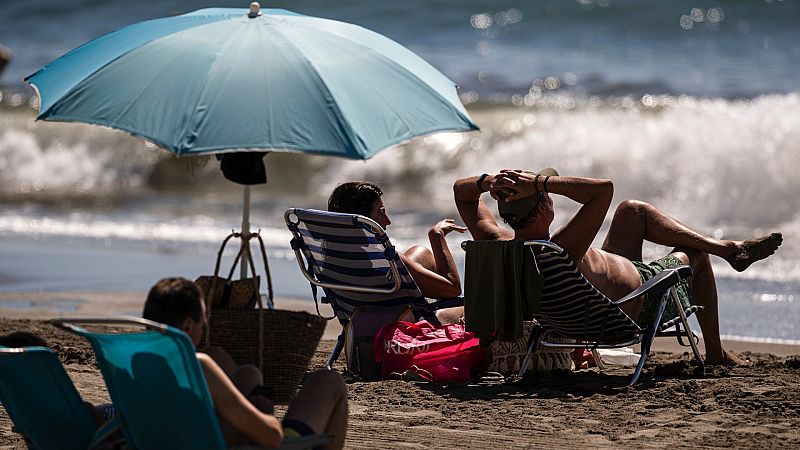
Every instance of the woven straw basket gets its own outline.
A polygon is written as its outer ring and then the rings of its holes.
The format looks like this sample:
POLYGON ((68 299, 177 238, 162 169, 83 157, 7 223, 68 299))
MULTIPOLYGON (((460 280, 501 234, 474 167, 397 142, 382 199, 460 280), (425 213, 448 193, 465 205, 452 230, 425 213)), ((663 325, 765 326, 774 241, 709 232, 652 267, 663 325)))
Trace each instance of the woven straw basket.
POLYGON ((263 331, 263 349, 259 356, 259 310, 250 308, 213 308, 210 320, 210 345, 224 348, 238 365, 249 364, 259 367, 259 358, 264 362, 261 366, 264 378, 264 385, 273 389, 273 401, 279 404, 287 404, 293 399, 319 343, 327 322, 324 318, 304 312, 283 310, 262 309, 264 322, 263 331))

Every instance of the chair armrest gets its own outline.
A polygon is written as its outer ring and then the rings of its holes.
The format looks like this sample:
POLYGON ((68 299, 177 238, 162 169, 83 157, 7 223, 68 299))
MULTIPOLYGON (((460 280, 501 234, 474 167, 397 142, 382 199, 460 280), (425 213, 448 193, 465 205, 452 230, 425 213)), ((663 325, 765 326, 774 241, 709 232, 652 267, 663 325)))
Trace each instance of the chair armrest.
POLYGON ((631 301, 643 295, 653 292, 663 292, 692 274, 692 270, 690 266, 682 266, 662 271, 632 292, 624 297, 614 302, 617 305, 622 305, 631 301))

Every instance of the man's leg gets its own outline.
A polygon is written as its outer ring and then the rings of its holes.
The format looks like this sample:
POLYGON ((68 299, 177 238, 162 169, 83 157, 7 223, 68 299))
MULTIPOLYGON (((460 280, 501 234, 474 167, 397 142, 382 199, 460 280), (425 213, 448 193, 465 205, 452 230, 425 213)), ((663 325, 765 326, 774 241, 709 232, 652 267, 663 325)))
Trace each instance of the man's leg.
POLYGON ((697 319, 702 331, 707 364, 741 364, 745 362, 724 350, 720 339, 718 297, 714 274, 708 254, 691 249, 681 248, 675 248, 671 254, 692 267, 693 273, 689 280, 693 295, 694 304, 705 307, 703 311, 697 314, 697 319))
POLYGON ((347 428, 348 415, 347 392, 347 387, 343 379, 338 372, 327 370, 321 370, 311 374, 306 381, 287 411, 284 420, 289 419, 298 420, 308 425, 318 433, 328 433, 334 436, 333 440, 323 448, 330 449, 339 449, 343 447, 347 428))
POLYGON ((782 236, 778 233, 756 239, 745 241, 721 240, 705 236, 690 229, 651 205, 640 201, 626 200, 617 207, 609 230, 602 248, 607 251, 636 260, 641 260, 641 245, 643 240, 666 246, 690 249, 724 258, 736 271, 742 271, 754 262, 767 257, 774 253, 782 241, 782 236))

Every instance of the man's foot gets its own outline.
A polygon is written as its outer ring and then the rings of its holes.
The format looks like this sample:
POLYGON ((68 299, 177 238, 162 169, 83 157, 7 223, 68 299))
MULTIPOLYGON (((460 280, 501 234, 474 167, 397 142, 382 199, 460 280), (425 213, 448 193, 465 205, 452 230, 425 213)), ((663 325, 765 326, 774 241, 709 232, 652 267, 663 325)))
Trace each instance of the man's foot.
POLYGON ((734 252, 724 259, 737 271, 742 272, 755 262, 764 259, 773 254, 782 243, 782 233, 772 233, 770 235, 755 239, 743 241, 739 244, 734 252))
POLYGON ((749 360, 743 359, 727 351, 723 350, 723 354, 722 358, 716 359, 711 359, 707 357, 704 364, 711 366, 728 366, 732 367, 739 366, 748 366, 752 363, 749 360))

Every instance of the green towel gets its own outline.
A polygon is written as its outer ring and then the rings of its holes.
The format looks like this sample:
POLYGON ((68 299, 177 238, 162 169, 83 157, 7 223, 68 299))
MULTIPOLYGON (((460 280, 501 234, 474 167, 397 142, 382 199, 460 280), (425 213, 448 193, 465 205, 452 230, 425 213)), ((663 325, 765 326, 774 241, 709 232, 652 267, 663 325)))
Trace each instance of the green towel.
POLYGON ((472 241, 467 243, 465 269, 465 314, 466 330, 475 332, 479 336, 490 336, 506 341, 518 340, 523 334, 522 323, 525 317, 538 312, 539 296, 542 284, 542 278, 537 269, 532 253, 524 245, 524 241, 472 241))

